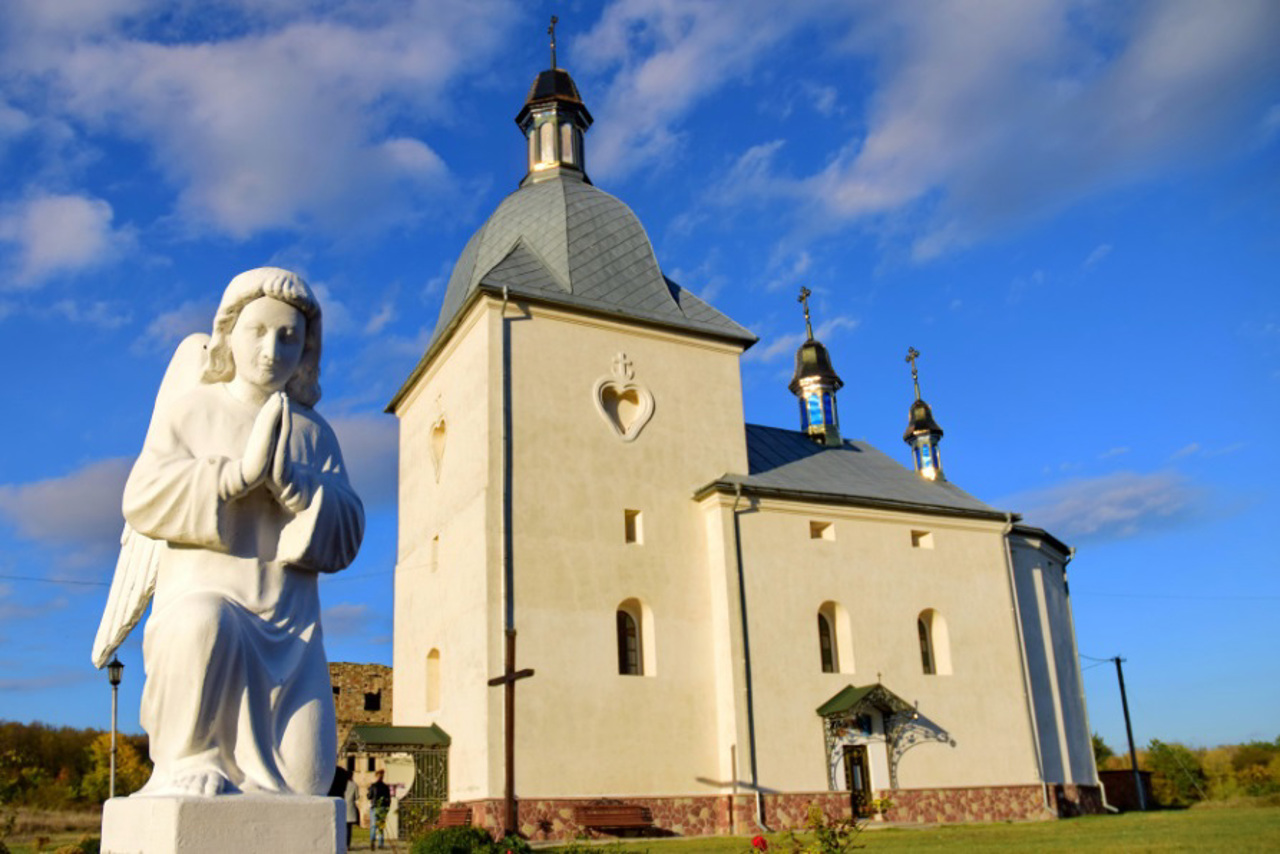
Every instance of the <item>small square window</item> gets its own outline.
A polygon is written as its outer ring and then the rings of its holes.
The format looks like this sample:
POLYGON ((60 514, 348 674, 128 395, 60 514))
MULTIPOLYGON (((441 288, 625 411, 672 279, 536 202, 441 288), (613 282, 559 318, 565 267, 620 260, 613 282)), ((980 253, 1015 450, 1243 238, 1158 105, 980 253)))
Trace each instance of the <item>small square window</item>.
POLYGON ((931 532, 914 530, 910 534, 913 548, 934 549, 933 536, 931 532))
POLYGON ((332 686, 332 692, 334 697, 338 697, 341 692, 341 688, 338 686, 332 686))
POLYGON ((624 537, 626 543, 643 544, 643 532, 641 511, 637 510, 627 509, 624 512, 624 537))
POLYGON ((376 692, 366 692, 364 695, 364 711, 380 711, 381 707, 381 691, 376 692))
POLYGON ((811 539, 834 540, 834 525, 830 522, 810 521, 809 526, 809 534, 811 539))

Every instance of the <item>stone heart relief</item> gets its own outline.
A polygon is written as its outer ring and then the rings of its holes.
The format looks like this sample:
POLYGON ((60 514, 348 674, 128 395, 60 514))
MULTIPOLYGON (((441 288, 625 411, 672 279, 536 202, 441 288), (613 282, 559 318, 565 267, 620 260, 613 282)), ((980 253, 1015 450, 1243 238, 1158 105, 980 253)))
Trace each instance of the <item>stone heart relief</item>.
POLYGON ((595 384, 593 399, 600 414, 623 441, 634 441, 652 417, 655 407, 653 395, 646 387, 632 381, 633 371, 629 358, 620 353, 614 360, 612 377, 603 377, 595 384))
POLYGON ((434 472, 437 482, 440 476, 441 464, 443 459, 447 434, 447 426, 444 416, 440 416, 432 426, 431 435, 431 452, 434 472))

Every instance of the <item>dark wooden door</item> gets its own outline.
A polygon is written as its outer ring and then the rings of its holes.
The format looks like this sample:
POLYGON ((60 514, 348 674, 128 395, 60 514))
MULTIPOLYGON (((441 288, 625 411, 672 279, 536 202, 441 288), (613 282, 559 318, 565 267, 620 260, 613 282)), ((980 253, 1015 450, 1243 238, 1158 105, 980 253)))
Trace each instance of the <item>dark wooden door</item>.
POLYGON ((850 791, 852 813, 855 818, 868 816, 870 812, 871 789, 868 765, 867 749, 865 745, 845 745, 843 755, 846 784, 850 791))

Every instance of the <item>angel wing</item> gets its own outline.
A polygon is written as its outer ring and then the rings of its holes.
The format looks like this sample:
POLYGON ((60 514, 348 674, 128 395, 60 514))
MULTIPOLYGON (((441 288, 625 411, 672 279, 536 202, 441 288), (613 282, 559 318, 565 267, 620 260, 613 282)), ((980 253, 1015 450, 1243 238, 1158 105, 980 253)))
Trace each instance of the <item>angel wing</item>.
MULTIPOLYGON (((121 537, 121 548, 104 612, 94 641, 91 658, 95 667, 102 668, 134 627, 140 622, 154 591, 164 543, 139 533, 126 522, 121 537)), ((175 350, 158 391, 147 436, 148 442, 162 414, 180 397, 199 383, 208 358, 207 349, 209 338, 208 334, 193 334, 184 339, 175 350)))

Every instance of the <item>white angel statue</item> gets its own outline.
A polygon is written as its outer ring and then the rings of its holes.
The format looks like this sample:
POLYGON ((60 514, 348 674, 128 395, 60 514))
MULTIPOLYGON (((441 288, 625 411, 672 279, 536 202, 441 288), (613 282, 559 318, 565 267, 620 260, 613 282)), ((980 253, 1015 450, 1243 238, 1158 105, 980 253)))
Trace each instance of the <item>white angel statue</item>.
POLYGON ((91 658, 101 668, 155 598, 142 641, 145 673, 140 722, 149 735, 154 773, 139 795, 211 795, 240 792, 323 795, 331 783, 337 745, 331 687, 322 640, 317 573, 342 570, 355 558, 364 530, 363 506, 350 486, 337 440, 330 426, 312 409, 320 395, 321 312, 312 291, 298 275, 278 268, 258 268, 235 277, 224 292, 210 335, 191 335, 179 345, 161 385, 145 442, 124 489, 122 549, 91 658))

